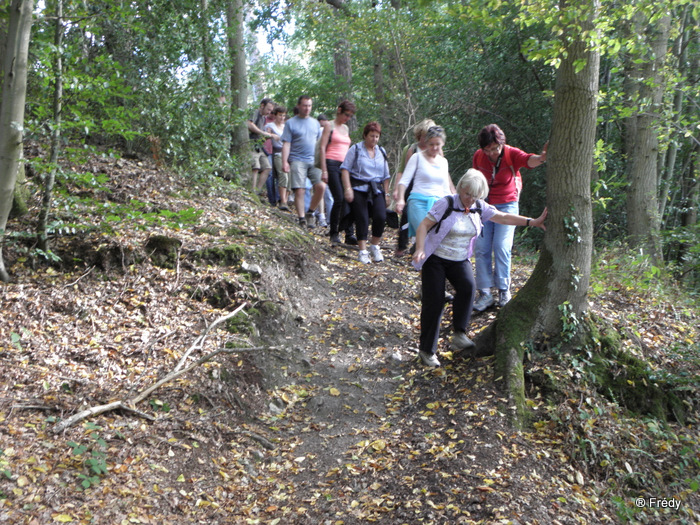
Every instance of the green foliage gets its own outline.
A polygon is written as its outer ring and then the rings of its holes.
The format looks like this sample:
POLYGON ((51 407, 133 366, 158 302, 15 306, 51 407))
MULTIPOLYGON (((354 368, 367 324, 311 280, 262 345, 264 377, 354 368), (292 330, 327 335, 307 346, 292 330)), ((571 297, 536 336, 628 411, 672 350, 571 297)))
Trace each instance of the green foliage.
POLYGON ((561 313, 562 330, 561 335, 565 342, 570 341, 577 335, 581 323, 576 314, 573 310, 573 306, 567 301, 557 307, 561 313))
MULTIPOLYGON (((12 475, 12 472, 10 468, 10 463, 8 459, 6 459, 5 450, 0 449, 0 475, 2 475, 8 479, 10 479, 12 475)), ((2 491, 0 491, 0 500, 6 497, 2 491)))
POLYGON ((700 224, 697 223, 691 226, 679 227, 663 232, 664 252, 664 259, 669 261, 671 270, 676 279, 686 284, 688 290, 697 297, 700 292, 700 224))
POLYGON ((101 478, 108 474, 106 460, 107 456, 105 451, 106 447, 106 443, 97 431, 102 428, 92 423, 87 423, 85 426, 87 436, 85 443, 78 443, 70 440, 67 444, 71 450, 72 455, 80 457, 82 464, 86 471, 77 475, 79 483, 78 490, 86 490, 94 487, 99 484, 101 478))
POLYGON ((153 410, 157 412, 162 412, 166 413, 170 412, 171 408, 169 403, 156 399, 151 399, 149 402, 153 410))
POLYGON ((654 265, 650 256, 640 253, 635 255, 631 254, 625 245, 617 244, 603 249, 592 267, 591 276, 591 292, 596 295, 611 291, 622 293, 633 292, 638 295, 660 298, 670 293, 673 288, 669 279, 669 273, 667 269, 654 265))
POLYGON ((581 228, 579 223, 575 216, 564 216, 564 233, 565 231, 567 245, 577 244, 581 242, 581 228))

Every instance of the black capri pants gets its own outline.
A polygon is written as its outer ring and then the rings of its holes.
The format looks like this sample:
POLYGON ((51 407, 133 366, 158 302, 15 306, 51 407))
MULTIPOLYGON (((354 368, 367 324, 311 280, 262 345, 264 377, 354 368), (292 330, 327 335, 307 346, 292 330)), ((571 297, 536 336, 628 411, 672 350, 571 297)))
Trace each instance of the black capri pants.
POLYGON ((386 222, 386 199, 384 193, 376 194, 372 194, 367 191, 364 192, 355 190, 353 202, 351 204, 352 213, 355 221, 357 240, 368 240, 369 227, 371 218, 372 237, 382 237, 386 222))

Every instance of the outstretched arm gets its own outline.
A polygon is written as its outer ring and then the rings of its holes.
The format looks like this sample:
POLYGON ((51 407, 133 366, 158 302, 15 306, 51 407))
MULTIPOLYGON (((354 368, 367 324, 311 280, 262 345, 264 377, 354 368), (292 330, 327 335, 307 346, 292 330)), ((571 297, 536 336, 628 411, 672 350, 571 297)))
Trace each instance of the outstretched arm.
POLYGON ((547 151, 549 142, 547 142, 544 146, 540 155, 533 155, 528 158, 527 164, 529 168, 533 168, 537 167, 546 162, 547 158, 547 151))
POLYGON ((426 215, 422 222, 420 223, 416 233, 416 238, 415 249, 413 257, 413 261, 417 264, 425 258, 425 240, 428 232, 432 226, 436 224, 436 222, 430 215, 426 215))
POLYGON ((507 213, 497 212, 489 219, 496 223, 506 225, 537 227, 546 230, 544 223, 548 212, 546 207, 538 218, 534 219, 519 215, 507 213))

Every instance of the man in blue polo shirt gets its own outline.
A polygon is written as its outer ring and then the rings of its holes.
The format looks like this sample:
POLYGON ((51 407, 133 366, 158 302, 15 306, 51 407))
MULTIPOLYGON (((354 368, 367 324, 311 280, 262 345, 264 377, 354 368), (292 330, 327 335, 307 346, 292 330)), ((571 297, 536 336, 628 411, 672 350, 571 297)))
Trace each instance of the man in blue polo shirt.
POLYGON ((297 106, 298 114, 287 121, 281 139, 283 144, 282 155, 283 169, 290 174, 290 186, 295 196, 295 203, 299 224, 311 228, 315 227, 315 221, 314 212, 323 197, 326 185, 321 179, 322 171, 314 166, 315 146, 321 135, 321 128, 319 122, 311 116, 312 104, 312 98, 303 94, 298 100, 297 106), (308 211, 304 214, 304 196, 307 176, 313 187, 313 194, 308 211))

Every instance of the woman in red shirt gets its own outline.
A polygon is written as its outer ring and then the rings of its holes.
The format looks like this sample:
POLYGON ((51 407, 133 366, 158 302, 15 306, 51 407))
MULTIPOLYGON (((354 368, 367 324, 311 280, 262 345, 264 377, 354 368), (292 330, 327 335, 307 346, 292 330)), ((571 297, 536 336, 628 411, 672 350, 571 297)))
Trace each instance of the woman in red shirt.
MULTIPOLYGON (((479 133, 478 138, 480 149, 475 152, 472 167, 478 169, 486 178, 489 188, 487 202, 503 213, 519 214, 519 197, 522 187, 521 168, 535 168, 545 163, 547 155, 547 143, 543 148, 541 155, 531 154, 507 145, 504 132, 495 124, 486 125, 479 133)), ((495 303, 490 289, 495 286, 499 292, 499 306, 504 306, 511 298, 510 287, 511 255, 515 226, 486 222, 482 231, 483 235, 476 240, 475 253, 476 284, 478 291, 478 296, 474 304, 474 310, 483 311, 495 303)))

